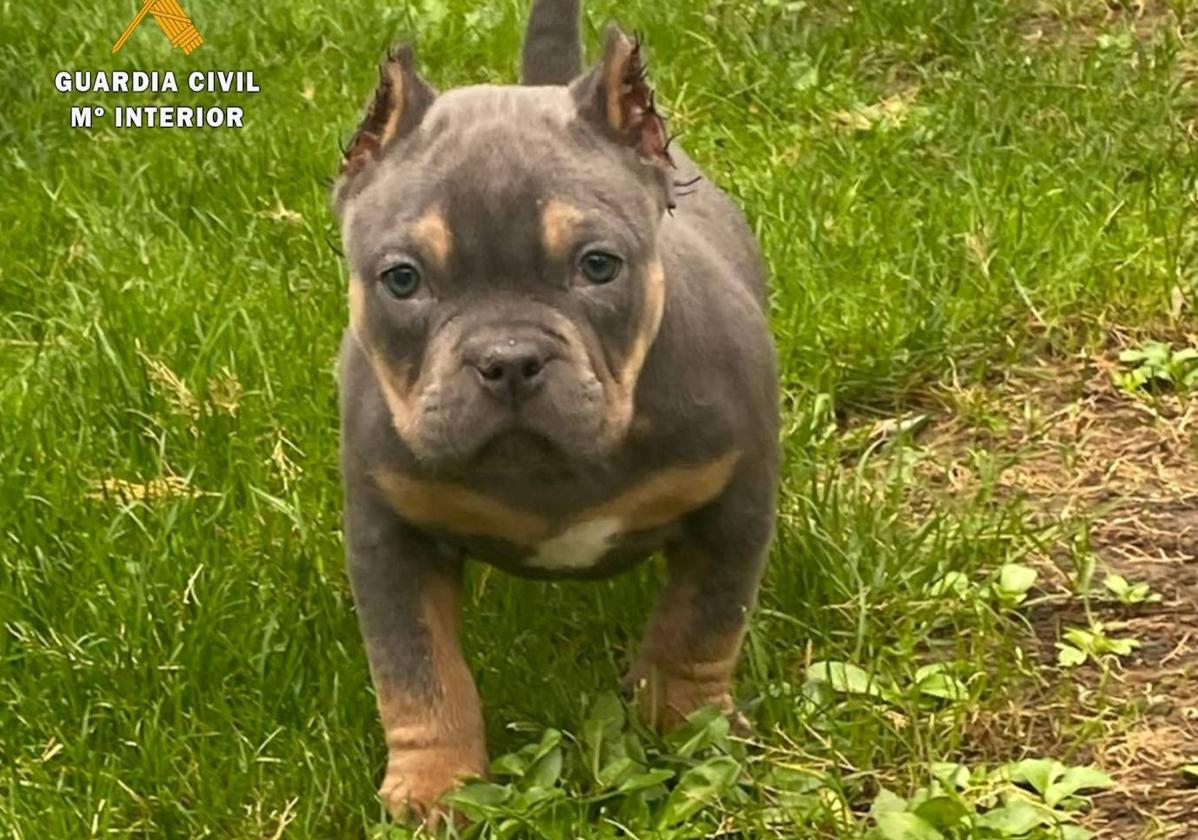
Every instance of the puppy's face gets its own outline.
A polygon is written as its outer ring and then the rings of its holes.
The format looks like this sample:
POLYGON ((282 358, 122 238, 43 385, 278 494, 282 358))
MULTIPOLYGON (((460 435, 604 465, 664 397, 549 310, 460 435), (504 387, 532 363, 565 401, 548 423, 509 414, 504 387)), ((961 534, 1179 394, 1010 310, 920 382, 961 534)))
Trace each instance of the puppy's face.
POLYGON ((390 110, 377 99, 355 142, 337 195, 350 271, 351 326, 371 364, 401 439, 421 463, 433 471, 512 469, 548 462, 584 462, 601 458, 622 440, 633 417, 635 384, 659 326, 664 304, 664 274, 656 249, 658 227, 670 198, 663 134, 640 80, 635 46, 615 35, 603 65, 570 87, 474 87, 433 96, 402 59, 384 67, 384 85, 390 87, 390 110))

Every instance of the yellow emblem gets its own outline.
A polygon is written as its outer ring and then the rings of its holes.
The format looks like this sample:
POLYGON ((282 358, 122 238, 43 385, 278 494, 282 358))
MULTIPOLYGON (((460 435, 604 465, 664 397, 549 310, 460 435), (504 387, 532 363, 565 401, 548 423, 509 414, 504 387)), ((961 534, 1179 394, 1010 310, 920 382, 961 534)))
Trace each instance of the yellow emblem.
POLYGON ((112 53, 117 53, 140 24, 148 13, 152 15, 173 46, 181 48, 185 54, 190 54, 203 43, 203 38, 177 0, 144 0, 144 4, 136 16, 113 46, 112 53))

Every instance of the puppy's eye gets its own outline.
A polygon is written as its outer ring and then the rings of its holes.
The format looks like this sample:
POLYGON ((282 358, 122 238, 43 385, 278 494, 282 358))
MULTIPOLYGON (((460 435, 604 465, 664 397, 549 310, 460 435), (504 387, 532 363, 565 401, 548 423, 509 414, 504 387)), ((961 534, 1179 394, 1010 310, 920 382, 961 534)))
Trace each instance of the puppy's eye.
POLYGON ((581 258, 579 265, 581 272, 588 281, 597 284, 604 284, 613 281, 621 270, 623 263, 622 258, 604 251, 595 250, 586 252, 581 258))
POLYGON ((410 262, 402 262, 383 271, 380 276, 380 281, 391 295, 398 299, 410 298, 419 288, 421 280, 420 270, 410 262))

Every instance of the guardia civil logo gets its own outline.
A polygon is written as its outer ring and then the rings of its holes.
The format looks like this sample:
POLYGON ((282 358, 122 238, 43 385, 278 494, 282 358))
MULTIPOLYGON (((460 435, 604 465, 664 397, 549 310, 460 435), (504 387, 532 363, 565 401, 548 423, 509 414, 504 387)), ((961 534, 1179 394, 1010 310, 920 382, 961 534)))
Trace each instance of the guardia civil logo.
POLYGON ((182 8, 177 0, 144 0, 142 7, 114 44, 112 52, 117 53, 143 21, 147 15, 151 15, 174 47, 180 48, 187 56, 203 44, 203 38, 188 15, 182 8))

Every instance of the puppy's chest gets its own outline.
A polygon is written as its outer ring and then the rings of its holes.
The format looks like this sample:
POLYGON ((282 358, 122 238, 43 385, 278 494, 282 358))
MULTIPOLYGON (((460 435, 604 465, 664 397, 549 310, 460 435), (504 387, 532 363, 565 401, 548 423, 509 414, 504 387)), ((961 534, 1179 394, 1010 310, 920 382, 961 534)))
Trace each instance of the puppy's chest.
POLYGON ((625 524, 618 516, 609 516, 571 523, 562 531, 533 547, 533 551, 524 557, 521 565, 548 570, 569 570, 586 569, 597 565, 621 539, 625 532, 625 524))
MULTIPOLYGON (((732 451, 700 463, 674 465, 638 476, 603 497, 573 506, 563 505, 554 515, 483 491, 448 482, 426 480, 395 472, 376 472, 375 479, 396 512, 408 521, 467 549, 472 555, 518 572, 533 574, 578 574, 624 565, 656 549, 683 517, 716 499, 730 481, 739 453, 732 451)), ((570 494, 568 485, 560 493, 570 494)))
POLYGON ((626 524, 614 519, 596 519, 572 524, 540 543, 530 546, 517 544, 503 539, 460 535, 442 531, 442 538, 471 557, 520 576, 538 578, 588 578, 601 577, 627 569, 661 549, 678 530, 676 522, 664 526, 634 531, 626 530, 626 524))

